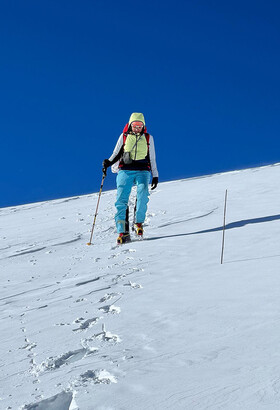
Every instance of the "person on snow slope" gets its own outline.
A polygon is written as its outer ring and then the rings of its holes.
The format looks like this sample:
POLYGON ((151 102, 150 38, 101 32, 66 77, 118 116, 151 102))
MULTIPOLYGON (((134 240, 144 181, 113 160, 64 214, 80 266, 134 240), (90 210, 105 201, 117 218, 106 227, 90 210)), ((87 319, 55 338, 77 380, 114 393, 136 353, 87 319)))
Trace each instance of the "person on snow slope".
POLYGON ((147 133, 144 116, 142 113, 132 113, 128 122, 118 140, 112 155, 103 161, 103 170, 106 171, 109 166, 115 165, 112 169, 113 172, 118 172, 117 179, 117 199, 115 205, 117 211, 115 217, 117 231, 119 235, 117 240, 118 244, 130 239, 129 232, 126 232, 126 212, 131 191, 133 185, 137 185, 137 203, 134 228, 137 235, 143 236, 143 224, 145 219, 149 197, 149 189, 150 173, 152 173, 152 190, 156 188, 158 183, 158 172, 157 168, 154 141, 153 137, 147 133))

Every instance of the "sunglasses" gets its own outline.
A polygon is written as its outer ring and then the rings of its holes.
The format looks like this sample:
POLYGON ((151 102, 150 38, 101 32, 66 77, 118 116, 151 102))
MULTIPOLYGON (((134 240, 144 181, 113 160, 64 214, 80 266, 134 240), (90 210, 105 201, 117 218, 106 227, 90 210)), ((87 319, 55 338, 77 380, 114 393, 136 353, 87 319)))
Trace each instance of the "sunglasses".
POLYGON ((136 128, 140 128, 140 130, 143 126, 143 123, 132 123, 132 125, 131 123, 132 127, 136 128))

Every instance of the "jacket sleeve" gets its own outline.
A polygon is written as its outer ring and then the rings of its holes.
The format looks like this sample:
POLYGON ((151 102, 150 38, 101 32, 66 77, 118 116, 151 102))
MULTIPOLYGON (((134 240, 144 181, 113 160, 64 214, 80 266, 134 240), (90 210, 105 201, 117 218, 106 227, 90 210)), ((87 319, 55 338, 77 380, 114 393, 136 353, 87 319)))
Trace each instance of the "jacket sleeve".
POLYGON ((150 135, 149 144, 149 152, 150 160, 152 175, 154 177, 158 177, 158 173, 156 161, 155 148, 153 136, 150 135))
POLYGON ((112 155, 111 155, 109 159, 112 163, 113 164, 119 160, 120 159, 123 152, 123 134, 121 134, 117 142, 112 155))

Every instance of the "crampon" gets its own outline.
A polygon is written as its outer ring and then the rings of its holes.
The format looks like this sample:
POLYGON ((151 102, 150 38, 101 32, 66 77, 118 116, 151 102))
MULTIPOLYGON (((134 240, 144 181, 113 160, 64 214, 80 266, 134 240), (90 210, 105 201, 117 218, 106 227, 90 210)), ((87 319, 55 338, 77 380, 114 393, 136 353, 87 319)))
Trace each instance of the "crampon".
POLYGON ((131 241, 130 234, 128 233, 120 233, 117 239, 117 244, 121 244, 126 243, 131 241))
POLYGON ((141 223, 135 223, 134 225, 134 229, 137 236, 143 236, 143 224, 141 223))

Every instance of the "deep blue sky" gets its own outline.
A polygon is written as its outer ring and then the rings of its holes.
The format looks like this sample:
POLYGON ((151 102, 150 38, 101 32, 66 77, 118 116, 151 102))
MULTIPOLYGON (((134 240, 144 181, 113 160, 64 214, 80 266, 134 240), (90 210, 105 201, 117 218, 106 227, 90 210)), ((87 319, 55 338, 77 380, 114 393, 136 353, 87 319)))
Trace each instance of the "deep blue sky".
MULTIPOLYGON (((2 0, 0 4, 0 131, 1 138, 0 185, 0 207, 99 191, 102 174, 101 169, 102 160, 110 156, 124 125, 133 111, 145 113, 148 130, 155 138, 158 167, 161 181, 280 162, 280 43, 280 1, 212 0, 173 1, 145 0, 140 2, 108 0, 2 0)), ((104 189, 115 188, 115 176, 109 172, 104 189)))

